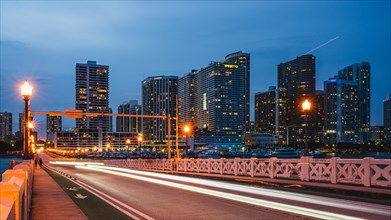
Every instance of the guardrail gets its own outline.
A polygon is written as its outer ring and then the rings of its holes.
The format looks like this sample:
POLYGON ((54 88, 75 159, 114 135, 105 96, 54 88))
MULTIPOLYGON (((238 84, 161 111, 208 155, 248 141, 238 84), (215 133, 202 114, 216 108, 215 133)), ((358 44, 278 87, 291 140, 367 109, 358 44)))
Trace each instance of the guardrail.
POLYGON ((4 219, 8 220, 15 219, 29 219, 30 213, 32 192, 33 180, 33 171, 34 165, 33 160, 24 160, 19 163, 11 162, 13 169, 9 169, 5 171, 2 175, 2 180, 0 183, 0 219, 4 219))
POLYGON ((391 187, 391 159, 375 159, 368 157, 361 159, 343 159, 336 157, 329 159, 315 159, 311 157, 302 157, 299 159, 280 159, 276 158, 260 159, 256 158, 244 159, 240 158, 228 159, 223 158, 219 159, 170 159, 150 159, 104 160, 105 165, 112 166, 139 169, 143 169, 162 170, 184 172, 201 173, 240 176, 275 178, 282 179, 290 179, 304 181, 313 181, 328 182, 334 184, 340 183, 362 185, 368 187, 372 186, 391 187))

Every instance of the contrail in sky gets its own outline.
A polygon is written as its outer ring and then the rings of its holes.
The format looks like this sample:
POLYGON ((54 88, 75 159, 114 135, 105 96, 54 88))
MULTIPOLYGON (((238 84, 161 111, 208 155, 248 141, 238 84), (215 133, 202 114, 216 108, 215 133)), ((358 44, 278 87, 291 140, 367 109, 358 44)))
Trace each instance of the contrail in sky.
POLYGON ((308 54, 316 50, 317 50, 322 47, 338 39, 340 37, 338 36, 334 38, 329 40, 328 41, 324 43, 319 46, 316 47, 312 49, 306 53, 304 54, 308 54))

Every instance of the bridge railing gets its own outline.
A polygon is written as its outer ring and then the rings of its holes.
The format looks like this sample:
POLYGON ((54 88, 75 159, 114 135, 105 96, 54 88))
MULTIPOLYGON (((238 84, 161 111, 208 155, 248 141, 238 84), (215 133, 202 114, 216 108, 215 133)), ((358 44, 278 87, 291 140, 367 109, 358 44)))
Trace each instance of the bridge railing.
POLYGON ((372 186, 391 187, 391 159, 375 159, 367 157, 362 159, 343 159, 336 157, 329 159, 315 159, 311 157, 302 157, 299 159, 284 159, 272 158, 260 159, 256 158, 244 159, 240 158, 228 159, 224 158, 218 159, 180 159, 176 160, 158 159, 106 160, 104 162, 107 166, 112 166, 139 169, 162 170, 197 173, 219 174, 222 175, 243 176, 269 178, 288 179, 304 181, 314 181, 327 182, 335 184, 339 183, 372 186))

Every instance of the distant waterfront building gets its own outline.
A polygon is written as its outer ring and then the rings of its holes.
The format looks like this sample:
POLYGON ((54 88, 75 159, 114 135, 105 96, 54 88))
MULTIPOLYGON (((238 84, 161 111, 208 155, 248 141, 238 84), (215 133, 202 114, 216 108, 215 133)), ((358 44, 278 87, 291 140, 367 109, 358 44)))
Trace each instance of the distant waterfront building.
MULTIPOLYGON (((142 103, 143 115, 157 115, 161 116, 163 115, 167 116, 170 114, 174 118, 176 114, 176 97, 178 93, 178 76, 153 76, 149 77, 142 81, 142 103)), ((168 139, 168 132, 167 119, 143 119, 143 128, 144 140, 147 140, 158 143, 159 142, 166 142, 168 139)), ((175 139, 175 120, 171 120, 171 135, 172 139, 175 139)))
MULTIPOLYGON (((109 104, 109 66, 105 65, 100 65, 95 62, 97 61, 87 61, 87 64, 77 63, 76 66, 76 99, 75 104, 77 110, 81 110, 88 113, 110 113, 109 104)), ((84 117, 81 119, 76 119, 76 129, 95 129, 99 128, 105 131, 112 131, 111 117, 84 117)))
MULTIPOLYGON (((187 74, 184 76, 179 78, 178 81, 178 98, 179 122, 179 126, 182 128, 182 125, 189 124, 194 126, 196 113, 194 104, 196 96, 195 97, 196 81, 196 74, 197 70, 192 70, 192 72, 187 74)), ((181 129, 180 129, 181 132, 183 130, 181 129)))
POLYGON ((9 143, 11 141, 13 132, 12 131, 12 113, 6 112, 0 112, 0 141, 8 142, 9 143))
MULTIPOLYGON (((122 117, 118 116, 116 119, 116 132, 129 132, 142 133, 142 120, 141 118, 131 117, 122 117)), ((122 103, 124 104, 118 105, 118 114, 126 114, 137 115, 141 115, 142 109, 140 104, 139 106, 137 100, 130 100, 127 102, 122 103)))
POLYGON ((383 117, 384 123, 384 129, 385 137, 388 142, 391 142, 391 94, 389 94, 387 98, 383 102, 384 107, 383 111, 384 119, 383 117))
POLYGON ((367 62, 360 62, 362 63, 357 63, 346 67, 338 72, 338 78, 351 81, 356 83, 358 87, 358 98, 359 102, 358 113, 358 122, 359 126, 358 129, 359 143, 367 143, 370 139, 370 74, 370 64, 367 62))
POLYGON ((245 75, 244 77, 245 85, 245 96, 244 94, 245 103, 244 107, 245 111, 245 131, 248 132, 250 131, 250 54, 248 53, 244 53, 241 51, 239 51, 234 53, 228 54, 225 58, 225 63, 243 66, 245 75))
POLYGON ((358 110, 359 106, 358 93, 358 87, 356 82, 340 79, 330 79, 324 82, 325 98, 325 143, 337 143, 341 142, 348 143, 356 143, 358 140, 357 132, 358 128, 359 114, 358 110))
POLYGON ((46 120, 47 118, 46 123, 47 133, 50 133, 62 131, 62 116, 53 116, 47 115, 46 120))
MULTIPOLYGON (((186 103, 186 108, 195 110, 187 118, 185 113, 183 113, 183 121, 193 122, 192 126, 199 131, 194 134, 196 145, 201 145, 216 144, 220 145, 225 144, 238 144, 242 142, 242 136, 245 131, 245 98, 245 69, 244 65, 239 65, 223 62, 214 62, 206 67, 187 75, 180 79, 180 83, 179 88, 185 88, 186 78, 194 81, 193 95, 184 95, 180 94, 182 102, 186 103)), ((183 107, 182 112, 187 111, 183 107)))
MULTIPOLYGON (((295 146, 300 143, 304 143, 304 137, 305 113, 302 109, 302 104, 305 99, 309 99, 313 106, 316 106, 315 77, 316 74, 315 69, 315 56, 311 55, 304 55, 292 60, 278 65, 278 88, 286 88, 287 108, 287 112, 286 116, 287 122, 287 142, 294 143, 295 146)), ((315 119, 316 111, 312 108, 308 115, 308 135, 309 141, 313 141, 315 133, 315 119)))
POLYGON ((325 92, 320 90, 317 90, 316 93, 316 106, 314 106, 314 111, 316 111, 315 122, 316 122, 315 127, 315 132, 314 141, 318 143, 322 143, 324 142, 323 138, 324 134, 325 112, 325 92))
POLYGON ((371 141, 377 143, 381 143, 386 142, 385 135, 384 130, 385 132, 384 126, 371 126, 371 141))
POLYGON ((255 94, 255 130, 258 132, 265 132, 276 135, 280 143, 282 143, 282 140, 285 139, 286 133, 286 96, 286 88, 281 88, 277 89, 273 86, 271 86, 268 91, 255 94))
POLYGON ((18 125, 18 129, 19 129, 17 133, 18 139, 23 139, 24 135, 24 113, 19 113, 18 116, 18 120, 19 124, 18 125))

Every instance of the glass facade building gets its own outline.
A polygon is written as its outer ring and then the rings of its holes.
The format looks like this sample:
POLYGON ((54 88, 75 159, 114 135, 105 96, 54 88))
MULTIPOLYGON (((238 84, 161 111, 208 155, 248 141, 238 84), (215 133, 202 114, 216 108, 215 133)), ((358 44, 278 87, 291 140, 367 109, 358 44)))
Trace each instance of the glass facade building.
POLYGON ((12 131, 12 113, 6 112, 0 112, 0 141, 9 142, 11 141, 13 132, 12 131))
MULTIPOLYGON (((142 133, 142 120, 141 118, 131 117, 125 117, 117 116, 116 119, 116 131, 119 132, 131 132, 142 133)), ((131 100, 127 102, 125 102, 121 105, 118 106, 118 114, 126 114, 137 115, 141 115, 142 109, 140 104, 139 106, 137 100, 131 100)))

